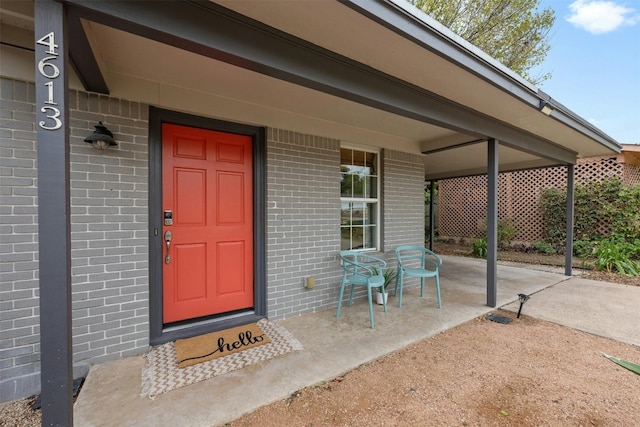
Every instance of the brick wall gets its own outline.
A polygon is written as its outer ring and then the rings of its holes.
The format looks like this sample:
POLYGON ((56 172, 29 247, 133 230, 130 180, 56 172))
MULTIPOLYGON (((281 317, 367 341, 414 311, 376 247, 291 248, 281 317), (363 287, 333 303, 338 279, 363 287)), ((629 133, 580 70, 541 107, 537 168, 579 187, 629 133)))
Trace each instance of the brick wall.
POLYGON ((340 249, 340 207, 339 190, 340 168, 339 141, 269 128, 267 136, 267 274, 268 289, 267 294, 268 315, 270 319, 278 319, 318 311, 336 304, 341 271, 337 255, 340 249), (315 276, 315 289, 304 288, 304 278, 308 276, 315 276))
MULTIPOLYGON (((105 361, 143 352, 148 346, 148 211, 147 105, 76 91, 69 91, 70 139, 73 340, 74 362, 79 373, 86 369, 83 365, 105 361), (82 141, 100 120, 113 132, 119 145, 116 150, 101 152, 82 141)), ((0 207, 2 214, 0 218, 0 331, 0 401, 32 394, 39 390, 39 325, 37 227, 37 190, 35 108, 35 87, 32 83, 2 78, 0 82, 0 207)))
MULTIPOLYGON (((148 130, 147 105, 79 91, 69 91, 70 133, 73 347, 76 375, 85 373, 87 365, 141 353, 148 348, 148 130), (82 141, 100 120, 114 133, 118 148, 101 152, 82 141)), ((268 316, 273 320, 336 308, 342 271, 338 259, 340 247, 340 141, 269 128, 267 135, 267 286, 268 316), (315 276, 316 286, 310 291, 303 286, 306 276, 315 276)), ((0 402, 27 396, 39 392, 39 353, 36 137, 33 83, 2 78, 0 82, 0 278, 0 402)), ((424 221, 423 169, 420 156, 385 150, 383 154, 383 254, 393 265, 395 245, 407 243, 422 244, 424 221)))
MULTIPOLYGON (((384 250, 387 261, 395 260, 395 247, 399 245, 411 244, 424 246, 424 225, 425 215, 424 192, 424 166, 421 156, 414 155, 390 150, 383 150, 383 192, 384 198, 383 202, 384 214, 384 250)), ((390 266, 396 266, 391 262, 390 266)))
POLYGON ((0 332, 0 401, 4 401, 21 387, 21 396, 29 395, 28 390, 39 389, 39 354, 38 281, 37 198, 36 173, 34 85, 26 82, 0 79, 0 332), (19 377, 23 378, 19 385, 11 379, 19 377))
MULTIPOLYGON (((268 197, 267 216, 268 238, 267 258, 268 272, 268 318, 279 319, 335 307, 337 303, 342 272, 338 257, 340 249, 340 141, 279 130, 270 129, 268 133, 268 197), (305 276, 314 276, 317 284, 312 291, 304 287, 305 276)), ((395 267, 395 247, 400 244, 423 244, 424 222, 424 169, 420 156, 384 150, 382 179, 383 193, 383 253, 373 254, 388 259, 390 267, 395 267)), ((365 294, 363 290, 358 290, 355 298, 363 298, 365 294)))
POLYGON ((95 363, 141 353, 148 348, 148 223, 148 105, 82 92, 72 91, 69 98, 71 135, 70 144, 72 249, 73 313, 73 344, 74 360, 95 363), (101 151, 82 141, 100 120, 113 132, 118 145, 117 149, 101 151))

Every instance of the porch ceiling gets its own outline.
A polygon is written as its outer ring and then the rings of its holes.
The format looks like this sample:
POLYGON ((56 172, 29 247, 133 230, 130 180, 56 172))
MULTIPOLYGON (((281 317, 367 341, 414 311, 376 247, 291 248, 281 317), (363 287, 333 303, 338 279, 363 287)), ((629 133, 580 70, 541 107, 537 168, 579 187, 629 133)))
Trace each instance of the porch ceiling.
MULTIPOLYGON (((255 63, 237 59, 227 52, 217 52, 217 46, 228 42, 221 35, 158 12, 150 18, 131 16, 137 2, 91 2, 68 0, 70 7, 80 17, 93 55, 111 95, 163 107, 227 120, 285 129, 335 138, 354 145, 380 147, 424 154, 426 180, 486 173, 486 143, 465 143, 497 136, 500 143, 499 160, 501 171, 571 163, 575 158, 607 154, 619 151, 617 143, 554 101, 555 110, 550 117, 538 111, 539 101, 544 94, 428 18, 407 10, 403 0, 383 1, 244 1, 190 2, 191 17, 219 12, 221 6, 273 28, 256 26, 266 37, 285 38, 291 47, 318 56, 318 62, 297 63, 283 55, 284 72, 268 68, 268 59, 256 58, 255 63), (357 92, 340 91, 334 75, 327 72, 321 83, 301 74, 316 72, 316 67, 333 66, 334 61, 346 70, 357 69, 352 76, 371 77, 371 81, 385 86, 367 100, 357 92), (393 91, 407 93, 401 101, 384 99, 393 91), (206 43, 185 39, 185 35, 199 37, 206 43), (291 60, 291 75, 287 75, 286 60, 291 60)), ((13 25, 17 35, 33 21, 22 2, 3 1, 0 5, 3 26, 13 25)), ((2 42, 13 32, 3 29, 2 42)), ((182 3, 180 12, 190 7, 182 3)))

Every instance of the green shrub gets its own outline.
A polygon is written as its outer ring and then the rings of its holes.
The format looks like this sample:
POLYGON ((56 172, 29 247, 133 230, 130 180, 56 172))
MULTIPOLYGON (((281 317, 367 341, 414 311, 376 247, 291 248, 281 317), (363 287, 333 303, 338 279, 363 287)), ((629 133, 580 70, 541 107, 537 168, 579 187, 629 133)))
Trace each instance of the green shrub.
POLYGON ((553 255, 557 253, 557 251, 554 247, 554 246, 547 242, 543 240, 532 243, 532 247, 538 252, 543 253, 549 255, 553 255))
MULTIPOLYGON (((498 240, 497 245, 499 249, 503 249, 508 248, 516 233, 516 220, 512 218, 505 218, 501 219, 498 219, 497 226, 497 238, 498 240)), ((487 234, 487 229, 486 218, 481 231, 484 236, 488 235, 487 234)))
POLYGON ((505 248, 509 246, 514 237, 516 233, 516 223, 515 219, 510 218, 498 219, 498 248, 505 248))
POLYGON ((566 190, 560 190, 553 188, 544 191, 540 199, 540 204, 544 221, 543 240, 555 248, 562 246, 566 238, 566 190))
POLYGON ((573 244, 573 255, 583 258, 587 257, 591 255, 594 247, 594 243, 590 241, 586 240, 575 240, 573 244))
MULTIPOLYGON (((574 219, 574 255, 585 256, 592 254, 594 243, 614 235, 618 243, 625 242, 630 244, 632 249, 639 246, 635 242, 640 234, 640 185, 630 186, 625 186, 617 176, 598 182, 593 181, 583 185, 576 185, 574 199, 575 214, 574 219)), ((559 250, 565 246, 566 234, 566 190, 550 189, 544 191, 540 199, 540 204, 543 216, 544 226, 543 240, 559 250)), ((629 248, 628 253, 631 258, 637 257, 639 253, 629 248)))
POLYGON ((482 237, 484 238, 474 239, 471 240, 472 248, 472 255, 482 258, 486 258, 487 256, 487 241, 486 237, 482 237))
POLYGON ((601 240, 593 250, 593 254, 596 258, 595 264, 598 270, 615 271, 625 275, 635 276, 639 276, 639 267, 637 263, 630 258, 630 254, 636 250, 635 245, 631 245, 614 236, 613 238, 601 240))

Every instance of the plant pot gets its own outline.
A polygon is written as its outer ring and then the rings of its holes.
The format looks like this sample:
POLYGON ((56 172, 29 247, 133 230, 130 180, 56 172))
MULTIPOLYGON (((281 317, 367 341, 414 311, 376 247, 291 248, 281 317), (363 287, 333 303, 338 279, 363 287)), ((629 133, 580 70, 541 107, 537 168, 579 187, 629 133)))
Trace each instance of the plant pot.
POLYGON ((382 292, 377 292, 376 294, 376 298, 377 304, 382 305, 383 305, 385 301, 388 302, 388 292, 380 293, 382 292), (384 297, 384 301, 383 299, 384 297))

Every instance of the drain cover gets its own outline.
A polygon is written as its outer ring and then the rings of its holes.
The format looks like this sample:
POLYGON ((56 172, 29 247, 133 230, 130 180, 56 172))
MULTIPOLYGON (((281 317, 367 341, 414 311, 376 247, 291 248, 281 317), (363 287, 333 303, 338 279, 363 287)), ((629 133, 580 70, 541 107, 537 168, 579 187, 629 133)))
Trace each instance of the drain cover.
POLYGON ((487 316, 487 319, 495 322, 503 324, 507 324, 511 323, 513 319, 512 319, 508 317, 502 316, 495 314, 491 314, 487 316))

